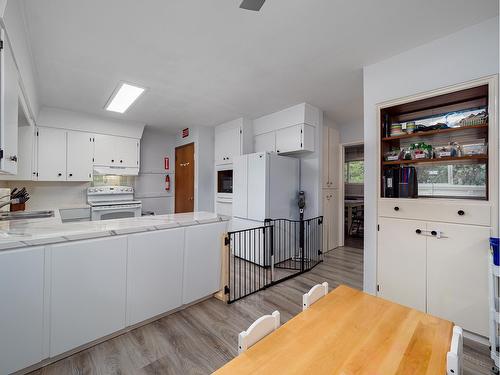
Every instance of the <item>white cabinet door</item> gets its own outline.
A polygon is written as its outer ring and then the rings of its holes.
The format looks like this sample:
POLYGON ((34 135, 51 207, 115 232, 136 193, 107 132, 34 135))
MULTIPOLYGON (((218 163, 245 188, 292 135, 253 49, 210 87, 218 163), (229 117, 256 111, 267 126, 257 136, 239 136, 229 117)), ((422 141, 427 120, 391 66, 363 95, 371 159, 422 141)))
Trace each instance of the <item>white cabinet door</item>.
POLYGON ((232 163, 234 157, 242 154, 241 145, 241 138, 242 136, 240 127, 235 127, 233 128, 216 131, 215 136, 215 161, 217 165, 232 163))
POLYGON ((62 129, 42 127, 37 128, 37 141, 38 181, 66 181, 66 130, 62 129))
POLYGON ((93 150, 94 146, 92 141, 93 135, 89 133, 74 131, 67 131, 67 181, 92 181, 93 164, 92 160, 93 156, 93 150))
POLYGON ((109 238, 83 241, 54 245, 47 248, 51 253, 51 267, 52 275, 50 299, 51 314, 50 321, 50 356, 52 357, 117 331, 125 327, 126 305, 126 273, 127 241, 126 237, 109 238))
POLYGON ((465 329, 480 335, 488 336, 488 318, 489 314, 488 293, 488 263, 490 228, 484 227, 454 224, 434 223, 428 222, 427 227, 428 231, 432 232, 427 241, 427 312, 434 315, 450 320, 465 329))
POLYGON ((4 54, 2 62, 4 66, 0 66, 2 73, 0 79, 3 89, 0 106, 2 107, 3 115, 1 122, 1 132, 0 136, 1 144, 0 148, 3 150, 3 157, 0 161, 0 170, 6 173, 17 174, 18 144, 18 74, 14 62, 11 49, 9 43, 2 37, 4 41, 4 48, 0 51, 0 55, 4 54))
POLYGON ((324 189, 323 192, 323 251, 327 252, 337 247, 338 247, 338 219, 337 221, 338 213, 338 205, 339 201, 337 189, 324 189))
POLYGON ((254 152, 275 152, 276 150, 276 132, 272 132, 256 135, 254 138, 254 152))
POLYGON ((114 165, 121 167, 139 168, 139 140, 137 139, 122 137, 115 137, 116 144, 115 145, 116 149, 116 153, 114 159, 114 165))
POLYGON ((277 130, 276 133, 276 153, 282 153, 293 152, 302 149, 301 137, 301 133, 302 127, 298 125, 293 126, 277 130))
POLYGON ((220 290, 221 286, 221 250, 223 234, 227 231, 227 222, 216 223, 186 227, 184 258, 183 293, 183 303, 187 304, 208 296, 220 290))
POLYGON ((116 136, 97 134, 95 135, 94 154, 94 165, 103 166, 128 167, 132 167, 136 168, 139 167, 139 139, 116 136))
POLYGON ((115 137, 109 135, 95 134, 94 139, 95 139, 94 146, 94 165, 104 166, 108 166, 113 164, 115 159, 116 149, 116 144, 114 140, 115 137))
POLYGON ((328 152, 328 179, 330 183, 329 187, 339 188, 340 181, 338 181, 339 177, 339 155, 340 139, 338 130, 329 127, 328 136, 329 149, 328 152))
POLYGON ((326 127, 323 127, 322 148, 322 159, 323 163, 322 170, 322 184, 323 188, 330 188, 331 183, 329 174, 330 168, 329 164, 330 160, 329 136, 330 132, 329 131, 330 128, 326 127))
POLYGON ((238 157, 234 159, 233 166, 233 216, 241 218, 247 218, 248 214, 248 155, 244 155, 238 157))
POLYGON ((127 279, 127 326, 132 325, 174 309, 182 305, 182 288, 184 241, 184 228, 160 231, 130 235, 128 241, 127 279))
POLYGON ((378 247, 378 296, 425 312, 426 308, 426 239, 425 232, 427 223, 418 221, 383 218, 379 218, 378 247))
POLYGON ((43 360, 43 306, 44 284, 44 250, 41 246, 28 249, 0 252, 0 374, 9 374, 43 360))

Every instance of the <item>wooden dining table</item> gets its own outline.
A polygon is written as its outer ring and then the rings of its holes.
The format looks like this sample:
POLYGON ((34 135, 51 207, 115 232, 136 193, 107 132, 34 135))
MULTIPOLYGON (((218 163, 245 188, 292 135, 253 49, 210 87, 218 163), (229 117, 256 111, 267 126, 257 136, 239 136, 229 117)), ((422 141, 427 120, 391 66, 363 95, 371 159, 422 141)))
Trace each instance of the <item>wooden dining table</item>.
POLYGON ((214 373, 218 375, 231 374, 308 374, 375 375, 409 374, 446 375, 446 357, 450 347, 453 326, 452 322, 373 296, 346 286, 341 285, 247 350, 214 373))

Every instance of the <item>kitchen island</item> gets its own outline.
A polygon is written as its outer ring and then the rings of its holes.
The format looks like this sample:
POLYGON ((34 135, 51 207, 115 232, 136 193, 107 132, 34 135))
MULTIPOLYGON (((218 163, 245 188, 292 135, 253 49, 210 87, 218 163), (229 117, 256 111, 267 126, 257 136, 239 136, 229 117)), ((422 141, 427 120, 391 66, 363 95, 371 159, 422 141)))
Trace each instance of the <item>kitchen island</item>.
POLYGON ((151 321, 208 297, 220 290, 221 256, 221 243, 223 235, 227 230, 228 219, 206 211, 193 213, 142 217, 116 220, 63 223, 57 218, 0 222, 0 338, 0 375, 24 369, 34 369, 137 326, 151 321))

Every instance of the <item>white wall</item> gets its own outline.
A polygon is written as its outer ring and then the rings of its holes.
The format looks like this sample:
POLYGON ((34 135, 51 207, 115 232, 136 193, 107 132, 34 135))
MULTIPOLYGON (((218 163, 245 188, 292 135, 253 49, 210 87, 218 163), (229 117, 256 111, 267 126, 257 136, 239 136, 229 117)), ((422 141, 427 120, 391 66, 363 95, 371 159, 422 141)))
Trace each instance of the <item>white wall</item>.
POLYGON ((135 181, 135 197, 142 201, 143 211, 153 211, 156 215, 163 214, 173 213, 174 208, 175 154, 175 134, 173 134, 146 126, 141 141, 141 161, 140 172, 135 181), (165 178, 168 173, 170 175, 171 190, 167 192, 165 189, 165 178), (169 173, 164 168, 164 158, 169 156, 170 164, 170 168, 169 173))
POLYGON ((355 143, 362 143, 364 140, 364 133, 363 122, 353 122, 355 123, 343 124, 338 127, 340 134, 340 144, 355 143))
POLYGON ((97 116, 85 113, 53 108, 43 107, 40 112, 37 121, 37 126, 43 126, 90 132, 95 133, 121 136, 135 138, 141 138, 145 125, 144 123, 133 122, 97 116))
POLYGON ((181 131, 179 131, 176 137, 176 147, 194 142, 195 146, 195 211, 205 211, 214 212, 215 179, 214 156, 214 128, 210 127, 193 127, 189 129, 189 136, 185 138, 181 138, 181 131))
MULTIPOLYGON (((13 51, 15 60, 20 76, 20 85, 21 89, 24 93, 25 98, 32 113, 30 115, 36 119, 39 111, 39 103, 36 82, 36 72, 34 67, 34 63, 27 33, 27 24, 24 15, 24 2, 16 0, 9 0, 6 5, 3 20, 13 51)), ((5 6, 5 4, 0 4, 0 6, 5 6)))
POLYGON ((377 250, 376 246, 377 202, 377 170, 378 166, 377 147, 377 122, 376 105, 382 102, 428 91, 498 73, 499 69, 498 51, 499 47, 498 33, 499 29, 497 17, 398 55, 391 58, 364 68, 364 128, 365 150, 365 213, 364 288, 366 292, 375 293, 376 287, 376 268, 377 250))
POLYGON ((268 115, 258 118, 253 121, 254 135, 266 133, 278 129, 303 123, 307 123, 315 128, 315 151, 311 153, 298 154, 293 156, 300 159, 301 163, 301 184, 300 189, 306 192, 306 203, 305 218, 311 218, 322 214, 321 181, 322 153, 323 113, 324 112, 306 103, 302 103, 268 115), (299 121, 296 119, 305 119, 305 121, 299 121))

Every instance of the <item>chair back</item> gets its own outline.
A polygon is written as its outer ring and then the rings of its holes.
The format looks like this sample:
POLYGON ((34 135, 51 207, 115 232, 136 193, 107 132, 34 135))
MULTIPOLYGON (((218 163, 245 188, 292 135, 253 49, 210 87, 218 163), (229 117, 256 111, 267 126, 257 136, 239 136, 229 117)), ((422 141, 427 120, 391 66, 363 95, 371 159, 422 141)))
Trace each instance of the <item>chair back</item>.
POLYGON ((305 310, 318 300, 328 294, 328 284, 329 283, 325 282, 321 284, 318 284, 312 287, 309 292, 303 295, 303 310, 305 310))
POLYGON ((461 327, 455 326, 453 329, 452 341, 451 342, 450 350, 447 354, 447 375, 462 375, 463 347, 463 331, 461 327))
POLYGON ((241 354, 253 345, 266 336, 270 333, 279 328, 280 324, 280 314, 278 311, 274 311, 271 315, 267 315, 263 316, 255 321, 247 330, 240 333, 238 339, 238 353, 241 354))

